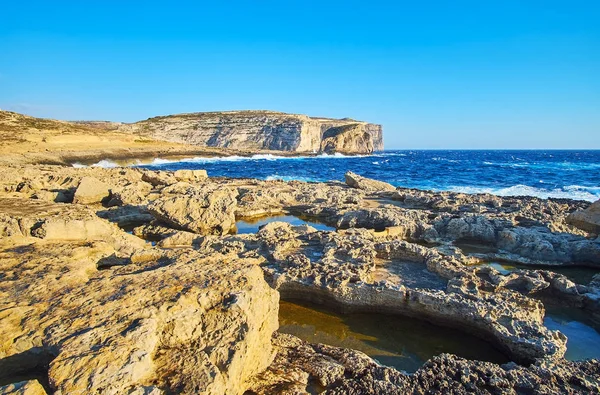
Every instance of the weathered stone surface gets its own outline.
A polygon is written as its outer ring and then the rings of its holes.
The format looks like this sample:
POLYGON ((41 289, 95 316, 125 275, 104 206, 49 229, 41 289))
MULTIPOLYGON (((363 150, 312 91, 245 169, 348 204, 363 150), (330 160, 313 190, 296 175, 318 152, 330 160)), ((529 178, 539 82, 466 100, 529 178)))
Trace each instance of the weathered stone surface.
POLYGON ((0 395, 46 395, 46 392, 41 384, 36 380, 30 380, 28 381, 24 381, 3 386, 0 386, 0 395))
POLYGON ((562 362, 552 365, 540 363, 525 367, 510 363, 500 366, 491 363, 467 360, 448 354, 443 354, 432 359, 415 373, 411 375, 380 365, 361 352, 318 344, 307 344, 292 336, 278 334, 273 338, 279 352, 272 365, 253 379, 251 390, 257 394, 303 394, 308 393, 347 394, 458 394, 470 393, 493 394, 569 394, 598 393, 600 389, 600 363, 595 360, 584 362, 562 362))
POLYGON ((73 203, 86 204, 99 203, 109 196, 110 192, 110 187, 106 184, 93 177, 83 177, 80 182, 80 183, 75 192, 73 203))
POLYGON ((229 111, 182 114, 163 117, 157 117, 131 124, 120 126, 119 130, 146 136, 161 140, 205 146, 257 150, 261 149, 306 152, 330 152, 367 153, 383 150, 382 126, 348 119, 334 119, 309 117, 305 115, 288 114, 269 111, 229 111))
POLYGON ((600 199, 584 210, 578 210, 570 214, 567 218, 567 223, 589 232, 600 234, 600 199))
POLYGON ((239 393, 249 388, 259 393, 316 392, 325 389, 331 393, 366 392, 386 393, 486 391, 543 392, 596 391, 597 362, 568 363, 563 360, 566 337, 543 326, 545 299, 584 310, 600 323, 600 277, 588 284, 577 284, 549 268, 545 270, 522 270, 503 275, 491 267, 469 265, 494 258, 527 264, 599 265, 599 241, 596 235, 568 224, 567 214, 590 206, 584 202, 421 191, 406 189, 358 189, 339 182, 313 183, 214 178, 175 177, 173 173, 134 169, 64 168, 52 166, 0 167, 0 305, 0 374, 48 367, 52 388, 67 393, 102 391, 106 393, 239 393), (254 375, 270 363, 269 339, 277 321, 276 293, 263 281, 263 276, 284 296, 332 305, 343 311, 375 311, 421 318, 442 326, 454 326, 484 338, 518 361, 535 362, 531 367, 499 366, 443 356, 433 359, 412 376, 376 365, 370 358, 353 351, 303 343, 288 337, 289 345, 275 337, 277 359, 263 374, 254 375), (112 187, 109 207, 57 204, 32 197, 58 191, 72 197, 83 177, 93 177, 112 187), (306 215, 339 229, 323 233, 312 227, 271 222, 255 234, 226 235, 237 218, 277 213, 306 215), (134 234, 157 242, 156 246, 122 231, 115 224, 132 229, 134 234))
POLYGON ((49 373, 51 386, 60 394, 95 393, 117 394, 154 389, 167 392, 219 394, 242 393, 245 389, 245 382, 268 365, 272 357, 270 336, 277 327, 278 295, 264 283, 260 269, 253 260, 241 260, 231 256, 207 257, 190 250, 176 250, 110 270, 96 271, 96 262, 111 252, 100 245, 76 245, 60 242, 26 244, 16 252, 14 247, 0 249, 0 267, 5 276, 0 284, 0 369, 3 379, 37 367, 43 354, 51 359, 49 373), (32 283, 44 284, 44 287, 31 286, 32 283))
POLYGON ((541 303, 499 286, 489 291, 489 285, 470 273, 460 262, 440 255, 436 250, 397 240, 382 241, 370 232, 362 230, 351 230, 344 232, 311 232, 282 223, 269 223, 256 234, 271 263, 264 268, 269 282, 286 298, 299 299, 342 307, 344 311, 375 311, 420 317, 438 324, 453 326, 479 335, 495 344, 516 360, 530 362, 538 358, 561 359, 566 349, 566 339, 561 333, 548 331, 543 324, 544 309, 541 303), (419 263, 422 269, 396 283, 377 279, 375 257, 387 260, 397 259, 419 263), (434 282, 426 281, 423 269, 440 279, 434 282))
POLYGON ((395 187, 388 183, 383 182, 363 177, 351 172, 347 172, 345 175, 346 184, 352 187, 360 189, 371 192, 376 191, 395 191, 395 187))
POLYGON ((173 175, 178 180, 176 181, 195 182, 202 181, 208 177, 206 170, 176 170, 173 175))
POLYGON ((148 207, 149 211, 159 219, 180 229, 202 234, 227 234, 235 225, 235 214, 237 190, 226 188, 217 188, 211 187, 201 188, 187 187, 184 195, 172 190, 167 192, 176 192, 175 194, 169 194, 154 201, 148 207))
POLYGON ((142 180, 149 183, 154 186, 166 185, 170 185, 176 183, 177 179, 171 173, 165 172, 145 170, 142 175, 142 180))
POLYGON ((89 241, 105 241, 114 245, 116 250, 126 254, 138 248, 144 248, 146 243, 137 237, 124 233, 116 226, 96 216, 93 211, 83 207, 52 203, 41 202, 37 200, 23 200, 15 198, 0 198, 0 236, 7 237, 31 237, 48 241, 55 240, 68 240, 76 242, 89 241))
POLYGON ((381 136, 381 131, 379 125, 363 124, 349 124, 330 128, 324 131, 320 147, 320 152, 329 153, 346 153, 350 154, 354 153, 365 154, 369 154, 375 151, 383 149, 383 142, 375 140, 373 136, 381 136))

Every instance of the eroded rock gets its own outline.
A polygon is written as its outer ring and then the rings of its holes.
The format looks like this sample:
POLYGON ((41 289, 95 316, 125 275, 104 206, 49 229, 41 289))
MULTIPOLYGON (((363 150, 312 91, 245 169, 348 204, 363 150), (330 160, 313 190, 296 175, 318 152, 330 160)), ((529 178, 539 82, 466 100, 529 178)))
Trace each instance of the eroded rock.
POLYGON ((345 175, 345 181, 349 186, 371 192, 376 191, 395 191, 395 187, 388 183, 363 177, 351 172, 347 172, 345 175))
POLYGON ((577 227, 583 230, 597 234, 600 234, 600 199, 587 208, 583 210, 578 210, 570 214, 567 218, 567 223, 577 227))
POLYGON ((159 219, 177 228, 201 234, 227 234, 235 225, 235 215, 237 190, 211 187, 200 188, 184 186, 185 190, 183 194, 178 191, 169 190, 166 195, 152 202, 148 207, 149 211, 159 219))
MULTIPOLYGON (((13 248, 0 250, 0 267, 5 276, 0 284, 1 305, 0 336, 0 364, 12 356, 36 348, 53 357, 48 374, 51 385, 58 393, 97 393, 116 394, 155 389, 167 392, 220 394, 241 393, 245 390, 245 382, 268 365, 272 357, 270 336, 277 327, 278 294, 268 287, 256 262, 229 257, 207 257, 190 250, 175 250, 121 267, 100 271, 96 270, 96 261, 107 252, 84 244, 75 248, 72 244, 54 242, 29 246, 16 253, 13 248), (32 282, 43 283, 45 287, 30 286, 32 282)), ((30 361, 31 366, 4 366, 3 374, 20 374, 19 369, 33 368, 37 362, 38 358, 30 361)))
POLYGON ((88 176, 82 178, 75 192, 73 203, 83 204, 100 203, 110 195, 110 187, 106 184, 93 177, 86 177, 88 176))

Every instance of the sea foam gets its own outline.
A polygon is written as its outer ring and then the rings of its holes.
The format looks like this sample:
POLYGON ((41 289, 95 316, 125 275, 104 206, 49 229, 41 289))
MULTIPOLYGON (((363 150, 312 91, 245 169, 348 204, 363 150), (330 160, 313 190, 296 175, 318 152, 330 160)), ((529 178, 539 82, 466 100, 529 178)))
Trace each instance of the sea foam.
POLYGON ((592 202, 600 199, 600 187, 583 187, 575 185, 549 190, 519 184, 513 186, 501 188, 478 187, 472 186, 451 186, 448 188, 450 191, 474 194, 488 193, 500 196, 531 196, 544 199, 551 198, 563 198, 588 201, 592 202))

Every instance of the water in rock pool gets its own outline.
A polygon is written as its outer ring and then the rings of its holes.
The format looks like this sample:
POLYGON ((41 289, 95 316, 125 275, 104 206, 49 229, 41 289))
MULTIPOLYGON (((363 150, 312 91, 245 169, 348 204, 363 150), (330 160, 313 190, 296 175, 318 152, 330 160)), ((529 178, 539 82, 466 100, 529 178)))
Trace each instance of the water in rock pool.
MULTIPOLYGON (((386 151, 368 156, 325 155, 292 157, 280 157, 273 155, 255 155, 251 157, 193 158, 174 160, 157 159, 151 163, 139 166, 160 170, 195 169, 207 169, 209 176, 218 176, 309 181, 343 181, 345 171, 352 171, 366 177, 388 182, 395 186, 434 190, 448 190, 471 193, 481 193, 485 192, 508 196, 525 195, 543 197, 568 198, 592 201, 600 199, 600 185, 598 175, 600 168, 600 151, 495 150, 491 151, 457 150, 448 151, 412 150, 408 151, 386 151)), ((103 160, 98 166, 116 165, 103 160)))
POLYGON ((590 283, 594 275, 600 273, 600 270, 587 267, 570 267, 530 265, 508 263, 490 262, 485 262, 478 265, 486 265, 492 267, 500 272, 500 273, 505 275, 518 270, 545 270, 564 275, 572 281, 576 283, 586 285, 590 283))
POLYGON ((566 359, 574 361, 594 358, 600 359, 600 334, 599 329, 589 318, 587 313, 579 309, 553 306, 545 303, 546 313, 544 323, 547 328, 553 330, 558 330, 568 337, 567 350, 565 355, 566 359))
POLYGON ((303 225, 309 225, 319 230, 325 231, 334 230, 336 228, 328 226, 313 219, 305 217, 301 217, 289 215, 275 215, 249 219, 239 220, 236 222, 237 234, 257 233, 261 226, 274 222, 284 222, 289 223, 294 226, 303 225))
POLYGON ((329 309, 303 302, 281 301, 279 314, 280 332, 291 334, 311 343, 320 343, 362 351, 382 364, 412 373, 431 357, 444 353, 452 353, 466 358, 501 363, 508 362, 508 358, 485 341, 453 329, 441 327, 413 318, 372 313, 349 314, 341 315, 329 309))

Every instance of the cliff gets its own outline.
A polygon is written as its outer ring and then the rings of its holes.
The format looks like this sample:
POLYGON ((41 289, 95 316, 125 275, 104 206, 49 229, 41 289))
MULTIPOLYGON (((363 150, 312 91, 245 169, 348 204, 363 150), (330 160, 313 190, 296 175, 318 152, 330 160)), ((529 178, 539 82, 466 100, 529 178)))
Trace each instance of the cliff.
POLYGON ((95 163, 101 160, 108 159, 124 164, 133 163, 140 159, 151 160, 157 157, 209 156, 248 155, 256 154, 259 150, 236 150, 178 143, 132 134, 130 129, 138 129, 121 123, 104 121, 81 121, 71 122, 33 117, 13 112, 0 110, 0 164, 38 163, 53 164, 69 164, 74 162, 95 163))
POLYGON ((301 152, 317 152, 370 153, 383 149, 382 126, 349 119, 332 119, 268 111, 229 111, 227 112, 203 112, 156 117, 131 124, 121 125, 119 130, 145 137, 173 142, 204 146, 248 150, 277 150, 301 152))

